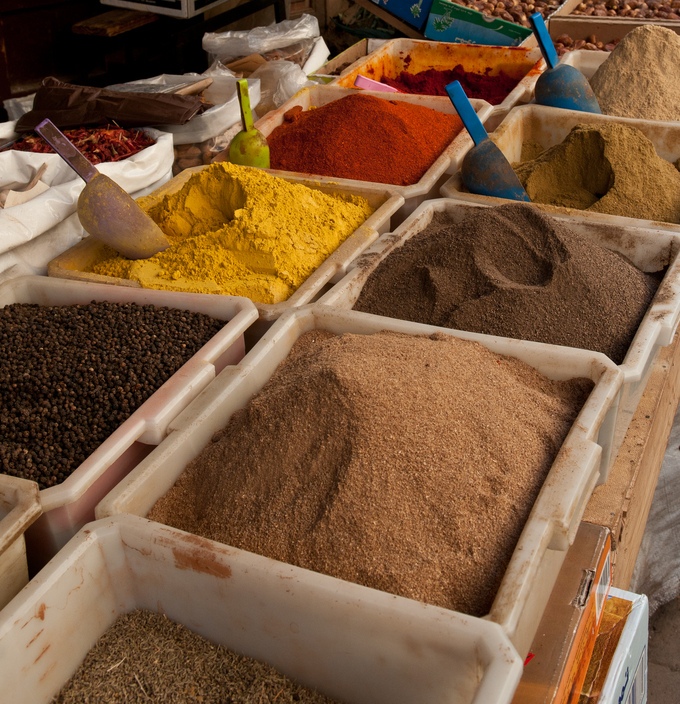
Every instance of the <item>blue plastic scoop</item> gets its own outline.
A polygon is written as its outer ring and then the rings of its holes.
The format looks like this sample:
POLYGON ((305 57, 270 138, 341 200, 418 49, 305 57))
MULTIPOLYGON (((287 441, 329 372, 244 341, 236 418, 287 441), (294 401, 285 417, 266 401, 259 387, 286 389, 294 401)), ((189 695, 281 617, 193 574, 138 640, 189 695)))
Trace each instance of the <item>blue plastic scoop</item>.
POLYGON ((463 89, 459 81, 446 85, 446 91, 467 130, 475 144, 464 157, 461 168, 461 176, 464 185, 471 193, 530 202, 529 197, 516 174, 500 149, 492 142, 463 89))
POLYGON ((586 77, 575 67, 565 64, 559 64, 559 58, 541 13, 534 13, 529 18, 531 24, 540 49, 548 67, 538 78, 535 87, 535 100, 537 104, 559 108, 595 113, 601 113, 597 99, 586 77))

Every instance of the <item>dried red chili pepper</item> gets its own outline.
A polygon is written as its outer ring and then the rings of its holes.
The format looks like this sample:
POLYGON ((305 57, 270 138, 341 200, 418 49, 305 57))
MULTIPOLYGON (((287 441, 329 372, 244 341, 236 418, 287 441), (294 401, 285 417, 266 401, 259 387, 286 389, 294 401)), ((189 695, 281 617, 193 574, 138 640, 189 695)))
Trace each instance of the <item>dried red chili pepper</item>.
MULTIPOLYGON (((101 128, 78 128, 64 130, 64 134, 85 157, 93 164, 119 161, 135 154, 147 147, 155 143, 154 139, 141 130, 131 130, 118 127, 105 127, 101 128)), ((32 133, 24 136, 12 144, 7 148, 16 150, 40 153, 53 153, 53 149, 38 134, 32 133)))

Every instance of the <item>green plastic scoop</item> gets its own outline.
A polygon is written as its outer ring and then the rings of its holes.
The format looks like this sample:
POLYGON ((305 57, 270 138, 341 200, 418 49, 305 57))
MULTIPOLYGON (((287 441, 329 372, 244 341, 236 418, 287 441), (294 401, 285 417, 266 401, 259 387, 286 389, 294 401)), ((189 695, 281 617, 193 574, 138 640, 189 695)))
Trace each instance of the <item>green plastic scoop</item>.
POLYGON ((269 147, 266 139, 260 131, 254 128, 250 104, 247 79, 238 79, 237 84, 237 90, 241 113, 243 130, 236 134, 229 145, 229 161, 235 164, 263 168, 270 168, 270 156, 269 147))

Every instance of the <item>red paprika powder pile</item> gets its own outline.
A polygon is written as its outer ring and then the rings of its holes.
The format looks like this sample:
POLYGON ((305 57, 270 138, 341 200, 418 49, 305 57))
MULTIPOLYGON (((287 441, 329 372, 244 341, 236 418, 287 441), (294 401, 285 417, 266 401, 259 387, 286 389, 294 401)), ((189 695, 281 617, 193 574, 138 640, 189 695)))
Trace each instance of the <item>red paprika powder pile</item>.
POLYGON ((334 177, 406 186, 417 183, 434 162, 463 128, 460 118, 456 114, 443 113, 424 106, 357 93, 331 102, 323 106, 307 111, 298 106, 285 113, 283 123, 268 136, 271 168, 334 177))
POLYGON ((417 73, 401 72, 396 78, 382 77, 381 82, 393 87, 402 92, 416 94, 446 96, 445 86, 454 81, 459 81, 468 97, 472 99, 482 99, 493 105, 501 103, 520 81, 501 71, 496 75, 489 75, 491 68, 486 68, 483 73, 477 73, 465 71, 462 65, 458 64, 453 69, 447 70, 428 69, 417 73))

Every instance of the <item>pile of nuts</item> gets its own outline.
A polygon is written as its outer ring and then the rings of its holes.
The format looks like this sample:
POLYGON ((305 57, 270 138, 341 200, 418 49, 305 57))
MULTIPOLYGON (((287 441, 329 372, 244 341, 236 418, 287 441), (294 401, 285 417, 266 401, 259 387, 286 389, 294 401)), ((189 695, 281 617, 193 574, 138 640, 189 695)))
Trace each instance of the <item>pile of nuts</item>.
MULTIPOLYGON (((458 4, 477 10, 488 16, 495 17, 530 28, 528 17, 532 14, 538 12, 545 18, 552 13, 561 5, 563 0, 527 0, 523 2, 519 0, 500 0, 496 2, 484 0, 453 0, 458 4)), ((672 0, 678 3, 680 0, 672 0)))
POLYGON ((668 20, 680 20, 680 0, 585 0, 574 9, 571 14, 576 15, 595 16, 599 17, 612 16, 631 18, 638 18, 668 20))
POLYGON ((179 145, 174 146, 174 160, 172 172, 174 177, 185 169, 197 166, 210 164, 216 152, 213 145, 214 140, 210 139, 200 143, 179 145))
POLYGON ((575 40, 566 34, 562 34, 554 40, 554 45, 559 57, 570 51, 581 50, 597 50, 611 52, 615 47, 619 43, 620 39, 616 39, 606 44, 598 39, 595 34, 591 34, 585 39, 581 39, 575 40))

